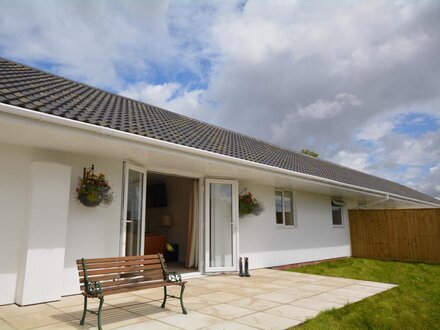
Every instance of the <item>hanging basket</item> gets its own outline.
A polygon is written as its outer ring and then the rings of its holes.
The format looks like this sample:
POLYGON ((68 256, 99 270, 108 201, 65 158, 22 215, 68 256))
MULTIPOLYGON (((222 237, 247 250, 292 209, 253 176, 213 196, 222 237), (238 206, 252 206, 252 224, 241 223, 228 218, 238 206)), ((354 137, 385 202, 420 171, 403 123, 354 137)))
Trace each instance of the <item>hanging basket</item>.
POLYGON ((260 202, 255 198, 254 197, 251 192, 248 192, 246 188, 239 194, 239 217, 241 218, 251 214, 256 215, 257 215, 261 214, 264 209, 263 204, 260 202))
POLYGON ((95 200, 91 199, 90 196, 85 193, 81 193, 79 194, 78 195, 78 201, 83 205, 87 207, 94 207, 99 206, 102 200, 100 198, 95 200))
POLYGON ((84 167, 83 173, 83 177, 79 179, 79 184, 77 190, 77 200, 83 205, 87 207, 95 207, 103 205, 110 205, 113 200, 113 193, 109 183, 104 174, 100 174, 98 175, 94 174, 94 164, 88 169, 84 167))

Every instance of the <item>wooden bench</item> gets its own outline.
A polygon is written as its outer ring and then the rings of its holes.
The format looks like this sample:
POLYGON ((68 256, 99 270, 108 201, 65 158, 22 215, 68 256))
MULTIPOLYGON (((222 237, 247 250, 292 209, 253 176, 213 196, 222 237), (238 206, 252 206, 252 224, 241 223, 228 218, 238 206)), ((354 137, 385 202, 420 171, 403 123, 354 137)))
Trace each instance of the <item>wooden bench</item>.
POLYGON ((80 324, 84 326, 84 323, 87 311, 97 315, 98 323, 98 328, 102 330, 101 321, 101 314, 105 296, 115 294, 160 287, 164 287, 164 297, 161 307, 165 308, 167 297, 179 298, 183 314, 188 314, 183 303, 183 295, 185 288, 186 281, 182 281, 180 274, 173 272, 168 272, 163 256, 160 254, 154 255, 85 259, 83 258, 76 261, 79 273, 81 291, 84 296, 84 307, 83 314, 80 324), (100 300, 98 312, 87 309, 87 298, 97 298, 100 300), (167 294, 167 287, 172 285, 177 285, 181 287, 179 297, 167 294))

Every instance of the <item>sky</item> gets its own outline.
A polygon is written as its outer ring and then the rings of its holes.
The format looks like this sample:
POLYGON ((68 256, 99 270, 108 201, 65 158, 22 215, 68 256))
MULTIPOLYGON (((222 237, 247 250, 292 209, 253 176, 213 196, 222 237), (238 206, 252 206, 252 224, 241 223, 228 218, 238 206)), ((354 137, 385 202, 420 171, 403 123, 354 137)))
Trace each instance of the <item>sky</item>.
POLYGON ((311 149, 319 153, 321 158, 401 183, 440 199, 440 1, 344 1, 292 0, 204 1, 70 0, 21 1, 0 0, 0 56, 21 62, 95 86, 274 143, 294 150, 311 149))

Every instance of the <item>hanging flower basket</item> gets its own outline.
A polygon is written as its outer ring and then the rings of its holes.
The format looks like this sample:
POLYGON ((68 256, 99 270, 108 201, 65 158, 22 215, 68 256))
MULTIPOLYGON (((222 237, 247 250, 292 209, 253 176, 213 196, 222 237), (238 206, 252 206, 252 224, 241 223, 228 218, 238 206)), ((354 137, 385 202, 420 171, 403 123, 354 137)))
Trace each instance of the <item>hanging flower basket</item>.
POLYGON ((264 209, 263 204, 253 197, 252 193, 247 191, 247 189, 246 189, 239 194, 239 216, 240 218, 250 214, 257 215, 261 214, 261 213, 264 209))
POLYGON ((113 200, 113 192, 107 179, 106 176, 102 173, 98 175, 94 174, 94 164, 88 169, 84 168, 83 173, 83 177, 79 179, 79 184, 77 190, 77 198, 80 203, 87 207, 94 207, 103 205, 107 206, 111 204, 113 200))

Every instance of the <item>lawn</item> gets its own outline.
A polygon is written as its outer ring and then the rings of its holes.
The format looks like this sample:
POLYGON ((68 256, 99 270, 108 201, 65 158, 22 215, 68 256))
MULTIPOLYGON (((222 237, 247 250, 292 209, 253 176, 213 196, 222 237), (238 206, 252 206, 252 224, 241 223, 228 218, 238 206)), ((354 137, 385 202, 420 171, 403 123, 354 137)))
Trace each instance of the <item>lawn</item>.
POLYGON ((420 263, 413 263, 391 262, 366 259, 349 258, 341 260, 327 262, 319 264, 290 269, 287 271, 342 277, 365 280, 398 284, 399 286, 395 288, 341 308, 321 313, 315 318, 301 325, 297 329, 428 329, 440 329, 440 265, 431 265, 420 263))

